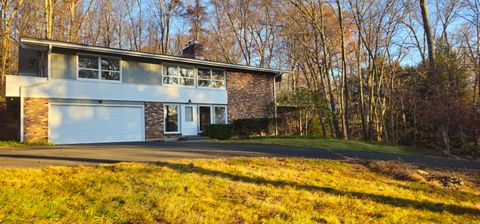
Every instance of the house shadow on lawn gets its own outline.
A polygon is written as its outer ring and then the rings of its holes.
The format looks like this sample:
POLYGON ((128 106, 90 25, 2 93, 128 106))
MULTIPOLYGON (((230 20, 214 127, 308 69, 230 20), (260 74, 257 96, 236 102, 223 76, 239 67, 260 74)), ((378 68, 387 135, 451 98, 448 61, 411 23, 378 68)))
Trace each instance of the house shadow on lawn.
POLYGON ((197 167, 192 164, 183 164, 164 162, 156 162, 155 165, 169 168, 182 173, 194 173, 216 177, 227 178, 235 181, 239 181, 247 183, 262 185, 271 185, 277 187, 287 187, 287 186, 314 192, 319 192, 317 191, 340 196, 349 196, 361 199, 366 199, 375 202, 399 207, 412 208, 423 210, 427 210, 438 213, 447 212, 460 215, 463 214, 480 215, 480 211, 479 209, 433 202, 425 201, 419 201, 408 199, 368 193, 347 191, 339 190, 334 188, 299 184, 294 182, 279 180, 268 180, 264 178, 256 177, 250 177, 238 175, 197 167))
MULTIPOLYGON (((463 214, 480 215, 480 209, 473 208, 426 201, 419 201, 382 195, 368 193, 347 191, 339 190, 334 188, 299 184, 295 182, 280 180, 268 180, 264 178, 256 177, 250 177, 238 175, 197 167, 192 164, 184 164, 164 162, 153 162, 149 164, 152 164, 163 167, 167 167, 182 173, 195 173, 203 175, 230 179, 236 181, 261 185, 271 185, 277 187, 287 187, 287 186, 314 192, 321 192, 341 196, 349 196, 361 199, 366 199, 375 202, 400 207, 420 209, 440 213, 445 211, 454 214, 463 214)), ((0 157, 13 158, 33 159, 54 160, 59 160, 94 163, 108 163, 110 164, 122 162, 128 162, 120 160, 96 159, 90 158, 66 157, 45 156, 0 154, 0 157)))

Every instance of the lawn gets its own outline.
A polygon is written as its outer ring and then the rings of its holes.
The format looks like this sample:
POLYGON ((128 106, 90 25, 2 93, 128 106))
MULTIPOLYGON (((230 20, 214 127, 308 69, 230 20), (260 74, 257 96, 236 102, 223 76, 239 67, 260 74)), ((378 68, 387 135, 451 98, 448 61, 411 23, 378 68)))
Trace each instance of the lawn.
POLYGON ((0 147, 16 147, 33 146, 52 146, 55 144, 46 141, 42 142, 28 142, 10 141, 0 141, 0 147))
POLYGON ((362 151, 371 152, 378 152, 396 154, 402 154, 406 155, 411 154, 430 154, 432 153, 413 149, 412 147, 400 145, 390 145, 378 143, 349 140, 344 140, 332 138, 320 137, 301 137, 303 136, 287 137, 281 136, 275 137, 258 137, 243 139, 219 140, 215 140, 212 142, 224 143, 247 144, 264 144, 279 145, 303 147, 317 148, 321 149, 344 150, 362 151))
POLYGON ((391 162, 363 163, 351 161, 281 158, 230 158, 224 159, 192 160, 173 161, 151 164, 126 163, 93 167, 54 167, 38 169, 0 169, 0 223, 34 223, 49 222, 72 223, 285 223, 445 223, 478 223, 480 214, 480 171, 456 170, 421 170, 409 165, 391 162), (437 180, 443 180, 437 175, 448 175, 462 178, 462 184, 445 187, 437 180))

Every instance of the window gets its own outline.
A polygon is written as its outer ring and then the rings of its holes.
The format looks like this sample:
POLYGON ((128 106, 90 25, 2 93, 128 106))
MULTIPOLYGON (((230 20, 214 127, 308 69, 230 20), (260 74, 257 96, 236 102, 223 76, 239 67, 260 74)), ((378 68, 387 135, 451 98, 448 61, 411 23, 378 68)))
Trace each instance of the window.
POLYGON ((215 124, 225 124, 227 123, 226 108, 227 107, 219 106, 215 106, 214 109, 214 120, 215 124))
POLYGON ((185 68, 181 68, 179 69, 180 75, 180 84, 183 85, 190 86, 194 86, 195 84, 195 78, 193 69, 185 68))
POLYGON ((86 55, 78 55, 78 78, 85 79, 95 79, 113 81, 121 81, 121 76, 120 59, 116 58, 96 56, 86 55))
POLYGON ((199 115, 200 131, 204 131, 206 126, 211 124, 211 107, 209 106, 199 106, 199 115))
POLYGON ((219 70, 202 68, 198 68, 198 80, 197 85, 200 87, 220 88, 224 88, 225 86, 225 71, 223 70, 219 70))
POLYGON ((98 61, 98 57, 90 56, 79 56, 78 61, 78 68, 79 68, 78 72, 78 76, 81 78, 98 79, 99 75, 98 61))
POLYGON ((211 87, 216 88, 224 88, 225 84, 225 72, 222 70, 212 70, 212 80, 211 87))
POLYGON ((163 66, 163 82, 164 84, 168 84, 177 85, 178 83, 178 79, 177 70, 176 72, 177 67, 163 66))
POLYGON ((206 69, 198 68, 198 86, 201 87, 209 87, 210 85, 210 69, 206 69))
POLYGON ((176 66, 164 65, 163 68, 163 84, 171 85, 175 85, 194 86, 195 84, 195 79, 194 72, 193 68, 180 67, 176 66))
POLYGON ((193 120, 193 107, 191 106, 185 106, 185 121, 190 122, 194 121, 193 120))
POLYGON ((120 60, 118 59, 104 57, 100 57, 101 69, 101 78, 104 80, 120 80, 120 60))
POLYGON ((179 131, 178 122, 179 113, 178 112, 178 105, 165 105, 164 113, 165 115, 165 132, 169 132, 174 133, 179 131))

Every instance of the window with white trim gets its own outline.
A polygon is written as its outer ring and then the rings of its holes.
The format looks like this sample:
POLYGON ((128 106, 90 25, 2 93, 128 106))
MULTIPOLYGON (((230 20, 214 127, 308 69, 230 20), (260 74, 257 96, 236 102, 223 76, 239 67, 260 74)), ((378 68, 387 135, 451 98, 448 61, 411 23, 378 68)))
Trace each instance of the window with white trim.
POLYGON ((120 59, 116 58, 100 56, 84 55, 78 55, 78 78, 83 79, 94 79, 112 81, 121 81, 121 74, 120 59))
POLYGON ((227 110, 225 106, 215 106, 214 109, 214 123, 217 124, 226 124, 227 122, 227 110))
POLYGON ((225 72, 224 70, 214 69, 202 68, 198 68, 198 79, 197 83, 198 87, 220 88, 225 88, 225 72))
POLYGON ((189 67, 183 67, 171 65, 164 65, 163 68, 163 84, 171 85, 175 85, 194 86, 195 84, 195 80, 194 69, 189 67))
POLYGON ((174 104, 165 104, 164 108, 165 132, 168 133, 175 133, 179 132, 179 106, 174 104))
POLYGON ((194 120, 193 117, 193 106, 185 106, 185 121, 190 122, 192 122, 194 120))

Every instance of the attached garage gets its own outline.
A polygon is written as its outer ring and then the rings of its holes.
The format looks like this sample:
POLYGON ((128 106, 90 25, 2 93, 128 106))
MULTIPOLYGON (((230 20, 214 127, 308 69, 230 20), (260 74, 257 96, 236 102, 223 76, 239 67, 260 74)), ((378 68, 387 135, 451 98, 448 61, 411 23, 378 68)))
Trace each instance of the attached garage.
POLYGON ((124 105, 116 104, 112 105, 96 104, 80 104, 58 103, 50 103, 48 119, 49 133, 49 141, 58 144, 94 143, 111 142, 125 142, 144 141, 144 107, 141 105, 124 105))

